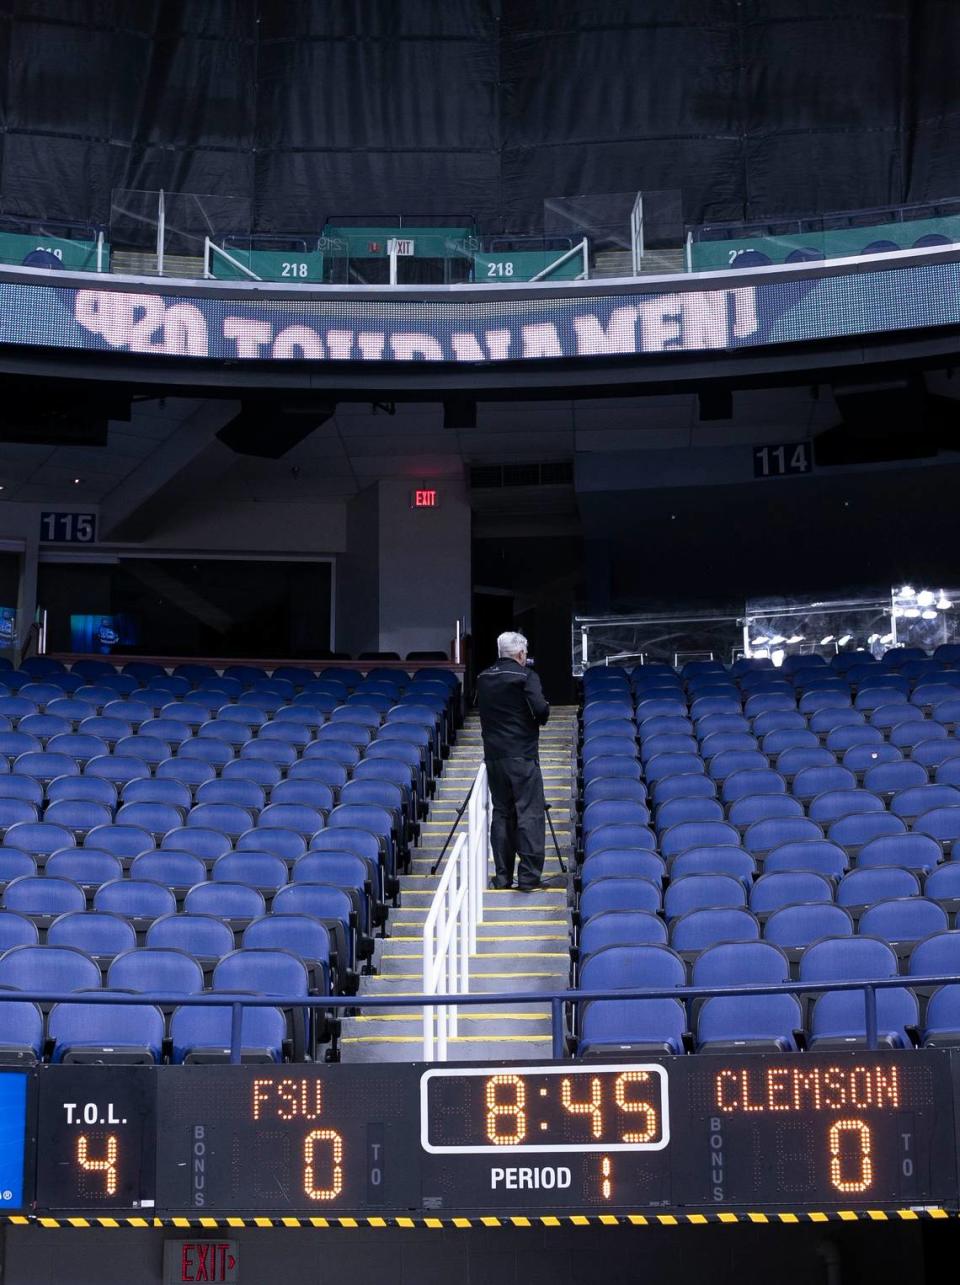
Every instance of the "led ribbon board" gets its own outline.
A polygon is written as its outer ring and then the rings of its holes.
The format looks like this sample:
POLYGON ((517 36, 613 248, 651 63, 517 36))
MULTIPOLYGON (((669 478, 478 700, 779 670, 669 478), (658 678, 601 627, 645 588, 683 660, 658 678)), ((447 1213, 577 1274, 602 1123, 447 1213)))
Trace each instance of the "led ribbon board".
POLYGON ((407 1064, 151 1068, 129 1067, 44 1067, 35 1073, 40 1082, 35 1210, 42 1216, 153 1214, 160 1217, 444 1217, 878 1209, 958 1208, 954 1096, 960 1061, 948 1050, 681 1057, 572 1063, 427 1066, 407 1064))
POLYGON ((898 256, 896 267, 819 266, 770 276, 763 271, 714 275, 693 288, 591 290, 590 285, 511 293, 493 288, 487 298, 476 288, 411 298, 306 287, 296 290, 225 291, 224 286, 102 288, 77 277, 75 285, 28 284, 0 272, 0 343, 76 350, 111 351, 230 360, 493 363, 654 353, 696 353, 960 324, 960 262, 929 262, 898 256))

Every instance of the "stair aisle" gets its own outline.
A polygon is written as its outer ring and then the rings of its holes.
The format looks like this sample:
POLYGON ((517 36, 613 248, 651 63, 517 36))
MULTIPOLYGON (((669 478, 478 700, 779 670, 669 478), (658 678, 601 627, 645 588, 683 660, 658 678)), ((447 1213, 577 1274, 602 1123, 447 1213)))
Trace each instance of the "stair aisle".
MULTIPOLYGON (((429 874, 482 761, 479 717, 473 712, 461 729, 422 827, 421 846, 414 850, 411 872, 402 878, 401 907, 391 911, 387 939, 378 944, 377 975, 362 977, 361 995, 406 995, 422 993, 422 928, 441 876, 429 874)), ((565 886, 528 894, 487 889, 484 894, 484 921, 478 929, 478 952, 470 960, 470 992, 550 991, 568 986, 569 958, 569 928, 565 886)), ((450 1060, 548 1058, 552 1055, 549 1004, 459 1007, 459 1035, 450 1042, 450 1060)), ((416 1061, 421 1057, 422 1010, 398 1008, 344 1019, 342 1051, 343 1061, 416 1061)), ((572 854, 571 807, 572 768, 576 745, 576 708, 555 706, 540 739, 540 755, 546 794, 565 861, 569 864, 572 854)), ((559 874, 556 855, 548 829, 545 877, 559 874)))

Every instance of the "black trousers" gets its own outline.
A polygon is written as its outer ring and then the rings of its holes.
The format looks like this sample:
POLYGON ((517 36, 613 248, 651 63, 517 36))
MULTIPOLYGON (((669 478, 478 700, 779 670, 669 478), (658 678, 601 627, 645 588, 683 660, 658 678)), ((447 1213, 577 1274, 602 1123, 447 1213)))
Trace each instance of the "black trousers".
POLYGON ((486 760, 489 786, 493 805, 491 840, 496 872, 495 881, 498 886, 507 887, 513 883, 515 858, 519 859, 517 882, 520 887, 535 885, 540 881, 545 857, 545 807, 542 775, 538 760, 519 757, 507 757, 486 760))

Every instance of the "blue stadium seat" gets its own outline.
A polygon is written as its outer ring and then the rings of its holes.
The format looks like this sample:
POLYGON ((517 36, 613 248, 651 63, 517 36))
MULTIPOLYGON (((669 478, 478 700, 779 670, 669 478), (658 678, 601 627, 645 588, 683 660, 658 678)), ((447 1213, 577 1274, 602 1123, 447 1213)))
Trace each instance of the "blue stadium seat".
POLYGON ((769 767, 767 757, 755 748, 751 750, 729 750, 713 755, 707 766, 708 776, 719 781, 725 781, 735 773, 753 770, 767 771, 769 767))
POLYGON ((101 972, 99 967, 87 954, 72 947, 31 945, 18 945, 7 949, 0 958, 0 986, 35 992, 53 994, 85 990, 98 990, 101 986, 101 972))
POLYGON ((663 778, 652 785, 652 796, 655 806, 660 807, 664 802, 677 798, 716 798, 717 792, 716 783, 700 771, 663 778))
POLYGON ((821 748, 819 738, 805 727, 780 728, 769 731, 764 734, 760 743, 763 753, 769 756, 777 756, 789 750, 812 750, 821 748))
POLYGON ((168 914, 156 920, 146 930, 145 947, 152 949, 169 949, 181 951, 204 963, 210 963, 235 949, 234 931, 221 919, 215 915, 193 913, 189 914, 168 914))
POLYGON ((146 832, 159 842, 165 834, 183 825, 184 817, 182 808, 173 804, 161 802, 136 801, 126 802, 118 809, 116 816, 116 824, 138 827, 146 832))
MULTIPOLYGON (((308 840, 316 833, 325 828, 324 815, 318 808, 299 803, 272 802, 261 812, 258 822, 258 828, 276 828, 290 830, 301 835, 308 840)), ((370 804, 350 804, 351 809, 358 808, 373 823, 368 827, 375 833, 390 834, 390 817, 386 809, 370 804), (380 811, 384 813, 385 820, 379 815, 380 811)), ((382 783, 369 782, 370 787, 378 786, 381 790, 388 788, 382 783)), ((335 811, 340 819, 345 815, 342 810, 343 804, 335 811)), ((357 822, 366 826, 357 813, 357 822)), ((340 820, 340 824, 352 824, 347 820, 340 820)), ((334 815, 331 810, 331 822, 334 815)))
MULTIPOLYGON (((691 753, 667 753, 656 755, 645 763, 643 774, 650 784, 668 777, 704 771, 704 764, 699 755, 691 753)), ((594 763, 596 759, 589 762, 594 763)))
MULTIPOLYGON (((12 769, 17 774, 33 777, 46 785, 58 776, 79 775, 80 768, 76 759, 69 755, 56 752, 36 750, 20 754, 13 762, 12 769)), ((6 733, 1 735, 9 736, 13 734, 6 733)))
POLYGON ((847 852, 839 845, 823 839, 809 839, 785 843, 768 852, 764 861, 764 873, 775 873, 801 870, 820 874, 828 878, 839 879, 849 866, 847 852))
POLYGON ((908 822, 935 808, 945 808, 960 807, 960 789, 949 785, 927 784, 901 790, 894 795, 890 803, 890 811, 908 822))
MULTIPOLYGON (((177 761, 181 763, 188 759, 199 760, 219 769, 234 758, 233 747, 224 742, 212 740, 208 738, 188 737, 180 742, 177 749, 177 761)), ((254 741, 245 746, 241 753, 243 754, 257 746, 258 742, 254 741)), ((256 757, 250 753, 249 757, 256 757)))
POLYGON ((823 831, 817 823, 804 816, 785 816, 755 821, 747 827, 743 837, 743 847, 754 856, 762 856, 787 843, 805 842, 823 838, 823 831))
POLYGON ((846 849, 851 856, 861 847, 875 838, 904 833, 907 829, 902 819, 888 812, 884 811, 843 816, 830 824, 827 831, 827 838, 846 849))
POLYGON ((857 813, 881 812, 885 810, 883 802, 879 797, 864 789, 850 788, 828 790, 814 798, 808 806, 808 813, 811 818, 821 823, 825 823, 857 813))
POLYGON ((3 892, 3 908, 38 918, 51 918, 70 910, 83 910, 86 906, 86 896, 78 885, 68 880, 27 875, 11 880, 3 892))
POLYGON ((909 974, 915 977, 934 976, 955 977, 960 976, 960 930, 937 932, 918 942, 911 952, 909 964, 909 974))
MULTIPOLYGON (((706 1000, 700 1010, 697 1025, 697 1050, 718 1053, 742 1049, 777 1052, 797 1049, 795 1034, 802 1026, 802 1012, 796 996, 794 995, 716 996, 706 1000)), ((768 942, 742 942, 718 945, 705 950, 694 963, 692 985, 720 987, 739 985, 779 984, 789 981, 789 963, 783 952, 768 942)))
POLYGON ((725 803, 731 804, 740 798, 764 794, 783 794, 786 790, 785 781, 779 773, 769 769, 763 769, 738 771, 732 774, 722 783, 721 797, 725 803))
POLYGON ((136 933, 130 922, 116 914, 92 911, 73 911, 58 916, 49 926, 46 939, 47 945, 74 947, 93 957, 111 957, 136 947, 136 933))
POLYGON ((131 859, 143 852, 151 850, 155 846, 153 838, 149 832, 137 826, 112 823, 94 827, 88 833, 84 842, 86 846, 101 848, 123 859, 131 859))
POLYGON ((922 745, 926 746, 932 741, 946 741, 948 736, 947 729, 938 723, 927 719, 898 723, 890 732, 890 742, 899 748, 910 751, 912 756, 916 749, 922 745))
MULTIPOLYGON (((224 781, 252 781, 265 790, 270 789, 282 780, 282 771, 278 765, 264 760, 246 759, 236 759, 229 762, 223 767, 220 779, 224 781)), ((289 768, 291 773, 304 765, 302 761, 289 768)), ((199 790, 204 786, 200 785, 197 790, 199 798, 199 790)))
POLYGON ((217 803, 234 805, 245 809, 255 817, 265 805, 265 792, 263 787, 254 781, 241 779, 215 779, 201 783, 196 792, 197 804, 217 803))
POLYGON ((684 822, 673 826, 661 835, 660 850, 665 859, 677 855, 689 848, 721 844, 739 845, 740 839, 739 833, 735 827, 726 822, 718 821, 704 821, 700 822, 684 822))
POLYGON ((53 852, 45 863, 45 875, 49 877, 65 878, 78 884, 86 890, 93 889, 110 880, 122 877, 123 869, 120 859, 104 850, 69 848, 53 852))
POLYGON ((117 879, 99 887, 94 894, 93 905, 95 910, 112 912, 132 920, 137 928, 142 927, 159 918, 176 910, 176 898, 168 887, 147 880, 117 879))
MULTIPOLYGON (((231 1007, 205 1006, 201 1008, 178 1008, 171 1017, 170 1028, 174 1064, 224 1062, 229 1060, 232 1014, 231 1007)), ((244 1007, 241 1025, 241 1061, 245 1063, 280 1063, 283 1058, 283 1044, 286 1037, 286 1021, 280 1010, 270 1007, 244 1007)))
POLYGON ((960 1044, 960 984, 950 984, 938 988, 929 999, 926 1009, 922 1038, 923 1047, 951 1047, 960 1044))
POLYGON ((652 851, 630 848, 609 847, 591 854, 580 867, 580 880, 584 887, 598 878, 636 876, 650 880, 659 888, 666 874, 666 868, 663 859, 652 851))
POLYGON ((857 868, 844 875, 837 888, 837 904, 850 908, 869 905, 882 900, 903 897, 917 897, 920 893, 920 883, 915 873, 900 866, 857 868))
POLYGON ((44 1023, 42 1013, 36 1004, 23 1001, 10 1001, 0 1004, 0 1063, 7 1066, 30 1065, 40 1061, 42 1054, 44 1035, 44 1023))
POLYGON ((99 803, 83 800, 60 799, 50 803, 44 814, 44 822, 59 825, 71 831, 77 840, 81 840, 93 829, 99 826, 110 825, 112 821, 112 810, 107 806, 99 803))
POLYGON ((35 822, 39 819, 36 805, 21 799, 3 798, 0 801, 0 834, 4 833, 11 827, 22 822, 35 822))
POLYGON ((242 947, 224 956, 215 966, 213 974, 213 989, 219 991, 255 992, 263 995, 283 998, 308 996, 310 987, 309 977, 304 961, 291 951, 283 948, 253 947, 242 947))
MULTIPOLYGON (((700 746, 701 755, 706 762, 718 754, 731 751, 756 751, 758 744, 756 738, 750 733, 741 731, 731 732, 721 732, 710 732, 704 736, 700 746)), ((691 748, 688 746, 682 746, 677 748, 691 748)))
POLYGON ((30 919, 16 912, 7 910, 0 910, 0 953, 16 945, 33 945, 39 942, 39 932, 35 923, 30 919))
POLYGON ((678 952, 697 952, 722 942, 757 940, 760 936, 760 928, 756 917, 745 909, 737 907, 713 907, 693 910, 673 921, 671 928, 671 946, 678 952))
POLYGON ((809 767, 798 772, 793 781, 791 789, 794 796, 807 802, 828 791, 855 789, 857 784, 856 778, 852 772, 834 762, 830 767, 809 767))
POLYGON ((584 961, 599 950, 611 945, 666 945, 668 938, 666 926, 662 918, 652 913, 634 910, 613 910, 598 912, 585 922, 581 931, 578 946, 580 960, 584 961))
POLYGON ((749 888, 756 872, 756 864, 752 856, 742 848, 732 845, 714 845, 691 848, 672 859, 670 866, 670 879, 675 882, 687 875, 700 874, 713 874, 728 875, 741 881, 745 888, 749 888))
POLYGON ((48 1035, 53 1043, 51 1061, 55 1063, 121 1063, 127 1065, 159 1063, 162 1059, 162 1050, 165 1028, 163 1016, 155 1005, 87 1003, 65 1004, 55 1005, 48 1018, 48 1035))
MULTIPOLYGON (((915 818, 911 827, 914 832, 927 835, 937 840, 945 850, 952 854, 960 835, 960 806, 935 807, 915 818)), ((9 835, 13 832, 8 832, 7 843, 11 842, 9 835)))
POLYGON ((789 904, 770 914, 764 926, 764 938, 787 951, 796 953, 824 937, 852 936, 854 931, 853 921, 848 911, 833 904, 820 903, 789 904))
POLYGON ((0 846, 0 884, 5 885, 18 878, 28 875, 37 875, 37 864, 33 856, 19 849, 0 846))
POLYGON ((774 731, 792 730, 807 731, 807 725, 805 717, 794 709, 792 710, 774 710, 761 713, 752 719, 752 730, 755 735, 762 738, 774 731))
POLYGON ((900 866, 926 874, 942 860, 942 852, 939 844, 928 836, 916 833, 881 836, 870 841, 861 848, 857 858, 857 868, 873 866, 900 866))
MULTIPOLYGON (((683 1007, 677 1000, 668 999, 622 999, 594 1001, 580 1006, 578 1053, 583 1056, 631 1047, 633 1051, 676 1053, 683 1052, 686 1021, 683 1007)), ((610 946, 596 952, 582 966, 580 978, 580 989, 609 991, 684 986, 687 972, 681 959, 666 946, 610 946)))
POLYGON ((782 794, 744 795, 729 805, 727 816, 730 823, 739 827, 750 827, 759 821, 782 818, 803 818, 803 805, 790 795, 782 794))
POLYGON ((353 966, 356 956, 355 932, 353 923, 354 903, 347 890, 324 883, 290 883, 279 891, 274 898, 272 908, 275 913, 312 915, 319 919, 336 922, 341 925, 347 941, 351 943, 350 950, 351 958, 346 961, 349 966, 353 966))
MULTIPOLYGON (((630 732, 623 733, 588 735, 583 742, 582 755, 584 762, 596 756, 610 754, 621 754, 637 757, 637 746, 635 736, 630 732)), ((691 746, 683 746, 682 748, 695 750, 695 743, 691 746)), ((663 738, 683 740, 688 738, 663 738)))
POLYGON ((259 890, 243 884, 223 882, 205 882, 196 885, 188 891, 184 898, 183 908, 186 915, 197 915, 214 916, 235 923, 257 918, 265 913, 265 903, 263 895, 259 890))
POLYGON ((832 882, 826 876, 810 871, 784 871, 767 873, 759 877, 750 889, 749 908, 756 914, 769 915, 786 906, 795 904, 832 902, 834 893, 832 882))
POLYGON ((247 831, 238 838, 236 845, 237 851, 265 851, 271 853, 287 862, 293 862, 307 850, 307 842, 303 835, 288 829, 257 826, 247 831))
POLYGON ((935 933, 945 932, 948 928, 948 918, 943 908, 934 901, 916 896, 906 896, 877 902, 866 909, 861 915, 858 927, 861 934, 876 937, 891 943, 915 943, 935 933))
POLYGON ((122 790, 123 804, 143 803, 150 804, 163 804, 180 810, 181 818, 176 824, 181 825, 183 816, 192 805, 192 794, 189 786, 183 782, 169 778, 139 778, 126 783, 122 790))
POLYGON ((184 893, 195 884, 202 882, 207 878, 207 867, 201 858, 189 852, 162 849, 143 853, 134 858, 130 866, 130 878, 160 883, 178 893, 184 893))
POLYGON ((102 778, 111 782, 119 787, 134 779, 150 776, 150 767, 144 759, 130 755, 109 754, 96 757, 88 761, 84 769, 86 775, 102 778))
POLYGON ((197 826, 193 827, 184 827, 168 832, 162 840, 161 848, 189 852, 211 863, 218 857, 231 850, 232 846, 229 837, 219 831, 197 826))
MULTIPOLYGON (((0 801, 13 800, 32 804, 36 809, 43 805, 44 791, 42 784, 34 778, 10 775, 0 775, 0 801)), ((63 780, 72 781, 78 779, 70 777, 63 780)))
POLYGON ((583 925, 596 914, 611 910, 646 911, 651 913, 659 909, 660 895, 658 887, 645 879, 636 877, 610 878, 605 877, 596 880, 584 887, 579 903, 579 912, 583 925))
POLYGON ((314 974, 311 988, 322 994, 331 993, 332 942, 327 926, 311 915, 273 913, 251 921, 243 933, 243 948, 283 949, 294 952, 314 974))
POLYGON ((650 819, 649 809, 645 804, 626 800, 607 800, 593 803, 586 806, 583 813, 583 829, 585 834, 600 826, 615 824, 648 826, 650 819))
POLYGON ((215 861, 210 876, 214 882, 242 883, 271 894, 288 882, 288 869, 285 860, 268 852, 237 852, 225 853, 215 861))
POLYGON ((671 880, 664 897, 664 911, 668 921, 677 918, 693 910, 720 907, 741 907, 746 905, 746 892, 743 882, 738 878, 723 874, 689 874, 671 880))
MULTIPOLYGON (((810 1025, 809 1048, 814 1049, 839 1049, 863 1047, 866 1043, 866 1018, 863 992, 856 990, 823 993, 814 1003, 810 1025)), ((906 988, 886 988, 876 991, 877 1029, 878 1044, 883 1047, 896 1048, 910 1047, 912 1042, 907 1028, 916 1028, 919 1023, 919 1012, 915 994, 906 988)), ((846 944, 851 947, 858 942, 870 939, 855 938, 846 944)))
POLYGON ((837 768, 836 760, 832 752, 818 745, 816 748, 808 747, 795 747, 784 750, 777 755, 775 766, 778 773, 788 779, 801 776, 801 789, 803 785, 803 777, 804 771, 828 771, 837 768))
POLYGON ((18 848, 36 857, 45 857, 57 849, 75 846, 74 832, 54 823, 25 821, 13 824, 8 828, 4 837, 4 844, 8 847, 18 848))
MULTIPOLYGON (((659 830, 663 831, 675 825, 687 822, 710 821, 722 821, 724 817, 723 808, 716 799, 695 797, 679 797, 665 802, 657 811, 656 823, 659 830)), ((584 814, 584 824, 586 827, 586 814, 590 804, 584 814)))
MULTIPOLYGON (((188 814, 186 820, 186 828, 201 828, 216 831, 226 835, 234 842, 254 824, 254 817, 250 810, 233 804, 225 803, 198 803, 188 814)), ((259 821, 262 823, 262 813, 259 821)))

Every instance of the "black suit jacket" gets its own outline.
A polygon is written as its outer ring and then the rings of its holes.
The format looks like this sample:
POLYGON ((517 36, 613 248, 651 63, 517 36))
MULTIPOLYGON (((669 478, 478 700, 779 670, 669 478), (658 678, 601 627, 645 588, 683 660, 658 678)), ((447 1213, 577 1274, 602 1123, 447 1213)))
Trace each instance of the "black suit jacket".
POLYGON ((548 721, 550 707, 543 694, 539 677, 534 671, 509 658, 501 658, 477 677, 477 693, 485 758, 494 759, 509 757, 537 758, 540 727, 548 721))

